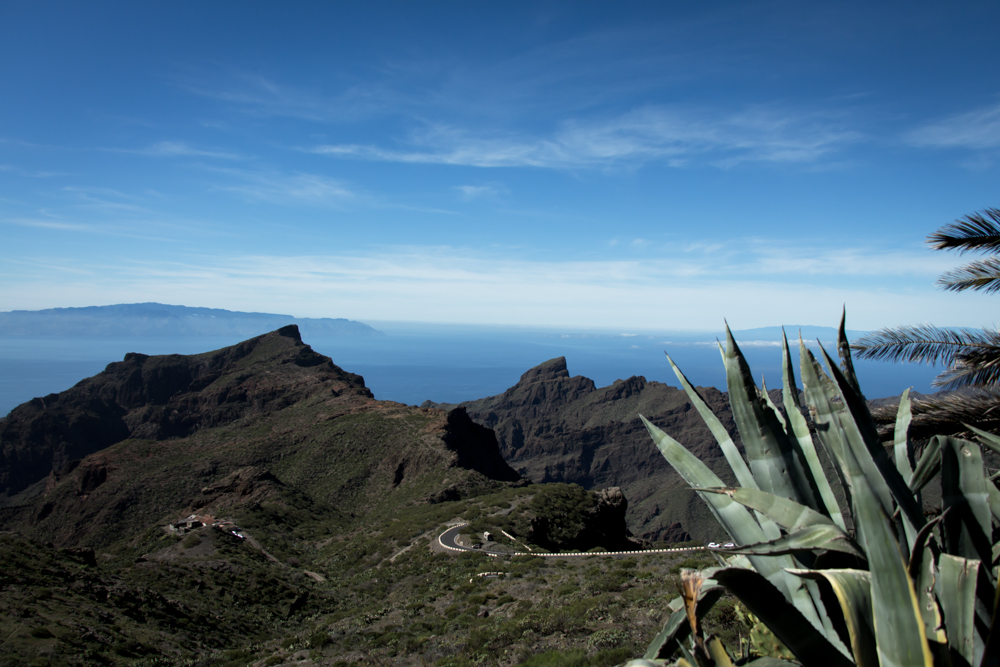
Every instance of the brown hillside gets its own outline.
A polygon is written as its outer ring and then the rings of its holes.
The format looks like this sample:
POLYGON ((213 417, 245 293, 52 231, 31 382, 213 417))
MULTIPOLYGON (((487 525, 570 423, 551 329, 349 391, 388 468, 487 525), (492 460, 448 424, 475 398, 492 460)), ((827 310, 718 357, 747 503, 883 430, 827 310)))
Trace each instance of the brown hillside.
POLYGON ((192 509, 209 514, 247 503, 280 502, 295 494, 344 516, 360 516, 383 505, 455 499, 474 488, 520 479, 502 459, 492 432, 472 422, 463 410, 422 409, 373 399, 362 378, 344 371, 303 343, 296 327, 290 326, 222 350, 198 355, 149 356, 132 354, 69 390, 17 407, 0 425, 0 478, 6 493, 0 525, 64 546, 105 544, 192 509))

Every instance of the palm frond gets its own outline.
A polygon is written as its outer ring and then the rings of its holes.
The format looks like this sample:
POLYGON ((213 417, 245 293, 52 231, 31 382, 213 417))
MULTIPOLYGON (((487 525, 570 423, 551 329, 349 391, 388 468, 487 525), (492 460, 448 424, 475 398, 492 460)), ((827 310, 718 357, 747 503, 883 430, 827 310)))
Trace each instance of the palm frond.
POLYGON ((985 259, 972 262, 954 270, 941 275, 937 281, 938 285, 949 291, 962 291, 968 289, 979 290, 989 293, 1000 291, 1000 257, 992 256, 985 259))
POLYGON ((978 348, 973 348, 957 356, 955 363, 942 373, 934 380, 933 385, 947 389, 958 389, 966 387, 977 388, 988 388, 1000 385, 1000 352, 994 349, 978 348))
POLYGON ((976 331, 940 328, 929 325, 918 325, 882 329, 864 336, 851 345, 851 349, 861 358, 897 362, 921 362, 952 366, 962 359, 981 359, 1000 358, 1000 331, 985 329, 976 331))
POLYGON ((1000 209, 994 208, 989 208, 979 213, 971 214, 948 225, 929 235, 927 242, 935 249, 958 249, 960 253, 971 251, 987 251, 996 252, 1000 251, 1000 209))
MULTIPOLYGON (((912 417, 909 432, 911 438, 915 440, 923 440, 935 435, 956 435, 960 437, 972 437, 963 424, 968 424, 989 432, 1000 433, 1000 390, 990 391, 956 392, 921 400, 914 400, 911 405, 912 417)), ((872 410, 872 416, 877 425, 880 438, 884 441, 891 441, 894 436, 897 409, 896 405, 887 405, 872 410)))

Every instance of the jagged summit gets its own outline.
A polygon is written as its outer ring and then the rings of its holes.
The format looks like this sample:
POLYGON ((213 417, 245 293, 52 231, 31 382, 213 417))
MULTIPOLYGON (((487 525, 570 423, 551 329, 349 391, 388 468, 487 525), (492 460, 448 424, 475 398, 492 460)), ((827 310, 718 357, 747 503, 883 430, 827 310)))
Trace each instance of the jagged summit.
MULTIPOLYGON (((712 526, 707 510, 693 492, 688 491, 652 443, 638 415, 642 414, 682 442, 726 480, 730 474, 713 437, 681 390, 638 376, 617 380, 609 386, 598 388, 590 378, 570 375, 565 357, 556 357, 526 371, 518 382, 499 395, 461 403, 473 420, 494 430, 505 460, 522 475, 534 482, 571 482, 592 490, 619 486, 629 500, 628 521, 631 530, 645 539, 677 541, 693 536, 710 540, 714 535, 700 534, 699 526, 712 526)), ((735 431, 726 395, 713 388, 700 388, 702 395, 733 435, 735 431)), ((450 408, 455 406, 429 403, 423 405, 450 408)))
POLYGON ((110 363, 102 373, 83 380, 67 391, 34 399, 14 409, 0 424, 0 494, 13 495, 69 463, 131 437, 158 440, 187 436, 201 429, 218 426, 284 407, 320 391, 364 399, 373 398, 362 377, 343 370, 302 342, 297 326, 292 325, 220 350, 196 355, 147 355, 131 351, 121 362, 110 363))
POLYGON ((523 373, 517 385, 523 385, 529 383, 570 377, 567 367, 566 358, 562 356, 544 362, 523 373))
POLYGON ((374 399, 361 376, 345 371, 303 342, 295 324, 226 348, 197 355, 147 355, 133 352, 65 392, 34 399, 14 409, 0 424, 0 506, 7 506, 0 526, 45 533, 56 544, 98 543, 112 539, 116 530, 180 506, 202 507, 208 502, 214 511, 243 498, 247 502, 291 492, 334 505, 346 512, 367 512, 383 503, 429 501, 460 497, 472 487, 520 480, 519 475, 504 462, 492 431, 474 423, 463 409, 448 411, 416 408, 374 399), (241 493, 207 493, 242 469, 255 471, 241 493))

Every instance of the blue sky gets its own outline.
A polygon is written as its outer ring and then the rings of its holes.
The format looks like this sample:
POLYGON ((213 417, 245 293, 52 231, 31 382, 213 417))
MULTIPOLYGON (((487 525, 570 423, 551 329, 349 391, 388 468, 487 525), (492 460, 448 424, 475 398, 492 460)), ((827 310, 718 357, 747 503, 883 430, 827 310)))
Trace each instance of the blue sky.
POLYGON ((1000 204, 997 189, 1000 153, 1000 6, 995 3, 828 3, 775 2, 489 3, 0 2, 0 311, 144 301, 350 319, 652 329, 718 329, 724 317, 738 329, 781 324, 835 325, 844 304, 853 330, 922 322, 956 326, 991 325, 997 296, 945 294, 933 281, 964 258, 926 249, 926 234, 966 214, 1000 204))

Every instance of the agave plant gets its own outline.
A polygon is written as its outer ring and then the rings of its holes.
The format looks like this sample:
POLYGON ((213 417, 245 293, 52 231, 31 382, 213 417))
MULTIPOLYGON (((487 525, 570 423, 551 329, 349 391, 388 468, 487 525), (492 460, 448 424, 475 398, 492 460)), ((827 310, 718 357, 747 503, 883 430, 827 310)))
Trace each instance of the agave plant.
POLYGON ((786 336, 784 340, 782 410, 754 383, 749 368, 729 330, 723 352, 730 402, 746 457, 682 372, 668 359, 684 390, 718 441, 739 485, 727 488, 711 470, 684 447, 643 417, 652 439, 667 460, 708 505, 737 548, 727 550, 722 567, 684 574, 682 596, 671 603, 671 615, 639 664, 664 662, 680 651, 679 665, 734 665, 719 640, 701 636, 700 620, 725 591, 729 591, 784 644, 796 660, 742 656, 738 664, 795 664, 833 666, 1000 665, 1000 643, 992 631, 997 618, 997 562, 1000 546, 993 541, 994 525, 1000 524, 1000 493, 984 471, 983 448, 1000 452, 1000 437, 979 431, 980 443, 938 435, 919 448, 907 435, 912 412, 905 392, 898 407, 894 442, 888 450, 881 442, 855 377, 842 319, 838 343, 842 368, 819 346, 827 372, 799 339, 804 405, 795 378, 786 336), (938 516, 924 514, 920 491, 940 475, 942 506, 938 516))

